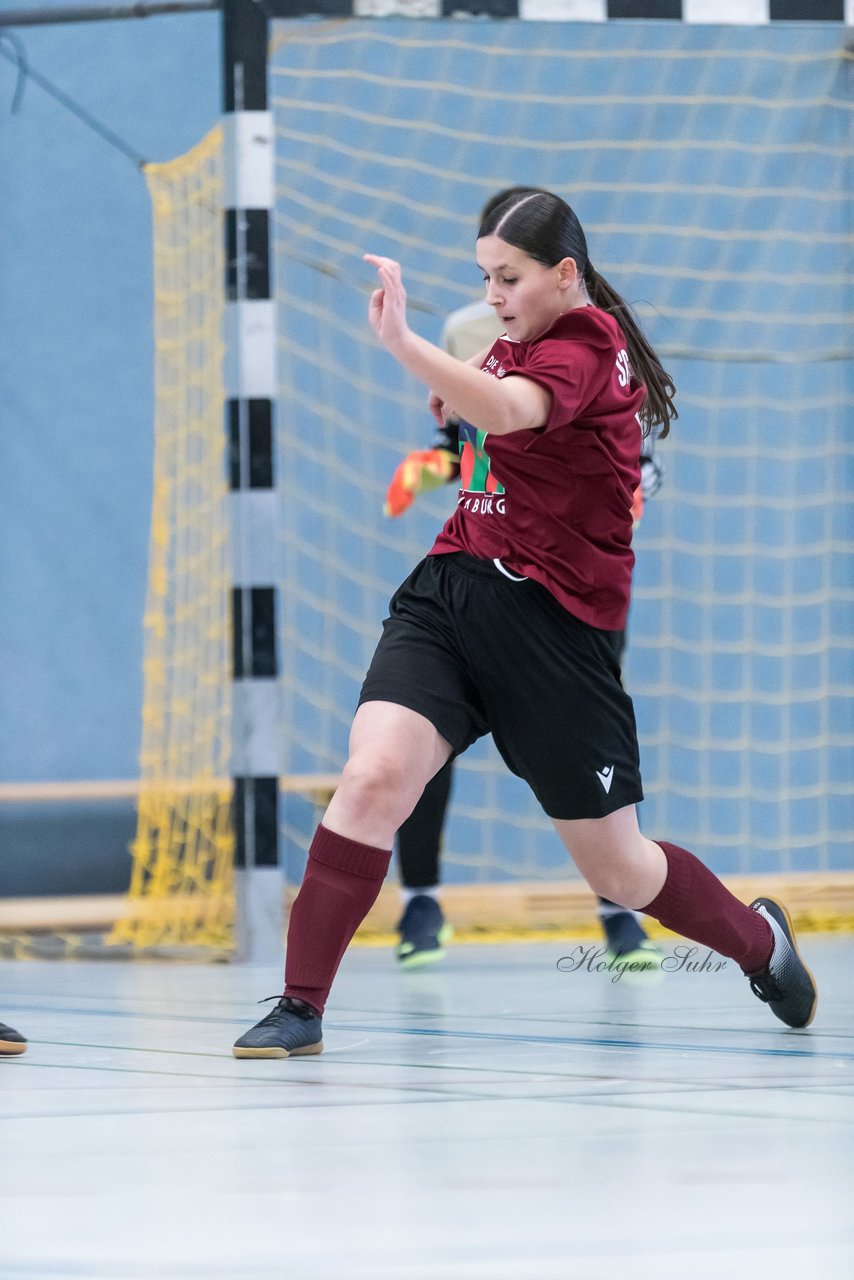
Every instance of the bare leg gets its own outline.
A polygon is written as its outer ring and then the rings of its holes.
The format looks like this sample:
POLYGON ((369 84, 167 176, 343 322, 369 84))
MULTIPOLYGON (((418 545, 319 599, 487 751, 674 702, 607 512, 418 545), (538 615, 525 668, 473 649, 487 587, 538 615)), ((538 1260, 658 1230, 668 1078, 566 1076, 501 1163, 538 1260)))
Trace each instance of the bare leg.
POLYGON ((554 825, 567 850, 589 885, 597 895, 625 907, 638 910, 650 903, 661 891, 667 875, 667 863, 662 847, 642 835, 638 825, 635 805, 630 805, 601 819, 555 820, 554 825))
POLYGON ((326 829, 354 840, 383 849, 391 849, 395 833, 412 812, 428 782, 440 770, 452 753, 451 746, 425 717, 407 708, 392 703, 376 701, 362 704, 356 712, 350 735, 350 754, 339 785, 322 821, 326 829))
POLYGON ((321 1014, 339 965, 350 940, 377 898, 388 868, 394 834, 414 808, 427 782, 446 762, 452 749, 426 718, 409 709, 387 702, 364 703, 356 713, 351 733, 350 755, 340 784, 313 839, 303 884, 290 912, 286 960, 286 996, 298 999, 321 1014))
POLYGON ((634 806, 628 806, 601 819, 554 823, 574 860, 595 892, 625 906, 643 910, 672 930, 735 960, 748 975, 766 969, 775 940, 770 926, 762 916, 738 900, 706 866, 690 852, 668 842, 656 843, 640 834, 634 806))

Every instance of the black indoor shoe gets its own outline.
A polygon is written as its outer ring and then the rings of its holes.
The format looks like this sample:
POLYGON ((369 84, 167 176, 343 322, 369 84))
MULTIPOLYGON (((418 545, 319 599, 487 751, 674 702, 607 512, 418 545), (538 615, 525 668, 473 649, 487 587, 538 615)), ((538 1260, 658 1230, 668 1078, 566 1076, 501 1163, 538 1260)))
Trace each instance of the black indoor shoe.
POLYGON ((271 1013, 237 1040, 233 1048, 234 1056, 240 1058, 286 1058, 290 1056, 313 1055, 319 1054, 323 1051, 321 1018, 313 1007, 298 999, 282 995, 271 1013))
POLYGON ((6 1024, 0 1023, 0 1056, 6 1056, 19 1055, 25 1052, 27 1047, 27 1042, 21 1034, 6 1024))
POLYGON ((750 904, 771 926, 774 937, 774 948, 767 968, 761 972, 747 975, 753 992, 763 1001, 769 1004, 771 1011, 782 1021, 792 1028, 804 1028, 812 1022, 817 1006, 817 990, 814 978, 801 959, 795 942, 793 926, 786 908, 773 898, 760 897, 750 904))

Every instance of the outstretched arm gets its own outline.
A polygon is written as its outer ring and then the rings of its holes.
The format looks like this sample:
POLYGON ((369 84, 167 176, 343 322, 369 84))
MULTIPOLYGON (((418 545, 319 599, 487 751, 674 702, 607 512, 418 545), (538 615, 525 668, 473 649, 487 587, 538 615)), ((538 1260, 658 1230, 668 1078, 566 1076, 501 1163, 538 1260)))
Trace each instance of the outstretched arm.
POLYGON ((431 409, 441 422, 440 406, 450 404, 456 413, 477 428, 496 434, 508 434, 514 431, 541 427, 546 423, 551 406, 551 397, 546 390, 528 379, 517 377, 501 380, 484 375, 480 369, 459 361, 412 331, 406 320, 406 297, 399 264, 393 259, 367 254, 364 259, 377 269, 381 286, 372 295, 369 308, 369 320, 380 341, 401 365, 431 389, 431 409))
MULTIPOLYGON (((452 406, 447 404, 442 397, 431 391, 428 400, 428 406, 432 415, 436 421, 440 431, 447 430, 449 422, 454 424, 465 415, 460 413, 452 406)), ((490 350, 489 345, 476 354, 462 362, 480 371, 484 361, 490 350)))

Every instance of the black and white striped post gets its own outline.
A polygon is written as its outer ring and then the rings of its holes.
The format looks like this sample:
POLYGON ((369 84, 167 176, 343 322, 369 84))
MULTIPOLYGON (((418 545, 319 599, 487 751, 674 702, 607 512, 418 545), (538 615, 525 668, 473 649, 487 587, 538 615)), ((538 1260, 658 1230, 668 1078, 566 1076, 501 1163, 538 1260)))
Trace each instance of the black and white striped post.
POLYGON ((275 189, 273 121, 267 105, 267 19, 262 7, 251 0, 223 0, 226 279, 225 374, 232 551, 233 686, 232 747, 239 957, 254 962, 281 962, 284 927, 284 880, 279 862, 278 781, 281 768, 281 729, 279 713, 277 618, 279 554, 274 438, 276 383, 276 329, 270 255, 270 221, 275 189))
POLYGON ((226 340, 225 374, 232 536, 233 703, 232 732, 238 956, 251 962, 280 963, 284 931, 284 877, 279 855, 278 784, 282 760, 278 640, 279 530, 274 451, 277 382, 275 305, 271 271, 271 219, 275 196, 275 154, 273 120, 268 107, 268 20, 315 14, 346 17, 353 14, 353 0, 222 0, 223 94, 225 154, 226 340))

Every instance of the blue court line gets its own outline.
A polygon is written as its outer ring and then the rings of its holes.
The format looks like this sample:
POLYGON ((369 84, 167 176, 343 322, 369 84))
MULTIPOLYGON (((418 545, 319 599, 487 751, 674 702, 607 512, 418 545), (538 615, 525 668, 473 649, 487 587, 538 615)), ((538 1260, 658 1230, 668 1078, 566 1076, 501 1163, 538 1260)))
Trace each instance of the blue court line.
MULTIPOLYGON (((322 1078, 312 1079, 269 1076, 265 1078, 242 1075, 216 1075, 142 1067, 79 1063, 70 1064, 44 1063, 28 1059, 22 1066, 52 1072, 72 1071, 162 1077, 186 1082, 203 1081, 215 1087, 229 1088, 247 1085, 255 1089, 273 1089, 285 1084, 309 1088, 321 1094, 344 1088, 379 1094, 404 1094, 399 1103, 423 1103, 439 1101, 504 1101, 507 1095, 496 1091, 441 1084, 407 1085, 399 1082, 361 1081, 351 1084, 332 1083, 322 1078)), ((282 1107, 281 1100, 271 1103, 230 1105, 217 1107, 204 1106, 167 1108, 127 1108, 103 1110, 76 1109, 72 1111, 2 1112, 0 1117, 3 1121, 98 1115, 189 1114, 206 1111, 264 1110, 282 1107)), ((331 1103, 325 1102, 316 1105, 346 1107, 376 1103, 376 1099, 359 1098, 331 1103)), ((124 1046, 98 1046, 79 1045, 71 1047, 106 1049, 121 1053, 126 1051, 124 1046)), ((302 1100, 295 1104, 297 1108, 314 1105, 302 1100)), ((233 1062, 231 1055, 221 1054, 220 1058, 233 1062)), ((151 1089, 157 1087, 146 1083, 138 1087, 151 1089)), ((144 1050, 156 1054, 164 1051, 156 1049, 144 1050)), ((34 1045, 58 1043, 33 1041, 34 1045)), ((372 1064, 351 1064, 369 1068, 372 1064)))
MULTIPOLYGON (((220 1001, 239 1010, 233 1015, 159 1012, 140 1007, 128 1010, 116 1007, 74 1007, 61 1003, 63 997, 57 996, 58 1004, 48 1005, 4 999, 2 1009, 7 1012, 27 1014, 31 1012, 125 1019, 147 1018, 156 1021, 171 1021, 228 1025, 246 1022, 253 1004, 261 1005, 267 1002, 220 1001)), ((581 1009, 578 1020, 593 1026, 616 1027, 635 1026, 664 1032, 685 1029, 668 1022, 627 1022, 621 1013, 613 1018, 589 1017, 581 1009)), ((417 1010, 398 1009, 399 1016, 409 1018, 433 1018, 440 1016, 447 1021, 466 1020, 481 1021, 496 1020, 506 1015, 450 1012, 439 1014, 417 1010)), ((748 1027, 704 1027, 703 1031, 734 1035, 776 1034, 781 1028, 773 1022, 768 1022, 764 1030, 748 1027)), ((810 1039, 853 1040, 854 1034, 837 1029, 824 1029, 820 1025, 809 1028, 810 1039)), ((548 1023, 568 1020, 552 1011, 541 1015, 521 1014, 515 1017, 518 1023, 537 1022, 548 1023)), ((357 1006, 364 1017, 385 1016, 389 1010, 357 1006)), ((141 1004, 162 1002, 158 996, 143 998, 141 1004)), ((352 1025, 328 1021, 326 1027, 352 1025)), ((697 1006, 692 1006, 688 1012, 695 1015, 697 1006)), ((831 1056, 854 1056, 842 1053, 831 1056)), ((366 1030, 361 1024, 351 1024, 366 1030)), ((450 1030, 440 1034, 453 1034, 450 1030)))
MULTIPOLYGON (((689 1086, 673 1084, 669 1092, 680 1100, 697 1100, 695 1105, 656 1104, 661 1091, 643 1087, 648 1081, 633 1089, 631 1099, 626 1100, 624 1083, 611 1082, 613 1090, 596 1091, 568 1090, 554 1094, 510 1094, 483 1086, 478 1090, 437 1085, 413 1086, 364 1082, 343 1086, 360 1092, 373 1091, 379 1096, 330 1101, 326 1095, 342 1088, 342 1082, 290 1077, 290 1067, 283 1076, 262 1078, 214 1076, 133 1068, 39 1063, 30 1061, 24 1065, 52 1070, 72 1070, 168 1077, 191 1083, 199 1080, 229 1087, 251 1083, 255 1088, 310 1087, 320 1095, 316 1100, 287 1102, 282 1096, 272 1102, 184 1107, 122 1107, 9 1113, 2 1116, 4 1122, 55 1119, 81 1119, 112 1116, 137 1118, 150 1115, 199 1115, 265 1111, 344 1110, 369 1106, 389 1107, 465 1103, 519 1102, 609 1106, 662 1112, 669 1115, 724 1116, 762 1120, 779 1119, 789 1122, 840 1124, 838 1118, 793 1115, 787 1112, 776 1114, 742 1108, 723 1110, 701 1106, 703 1095, 720 1093, 723 1087, 747 1096, 761 1090, 784 1091, 799 1098, 813 1094, 812 1088, 800 1086, 735 1086, 711 1081, 689 1086), (389 1094, 405 1096, 382 1097, 389 1094)), ((373 1066, 420 1067, 456 1071, 504 1070, 499 1067, 478 1068, 444 1067, 438 1064, 407 1064, 375 1062, 355 1062, 346 1058, 337 1060, 346 1065, 368 1068, 373 1066)), ((97 1046, 122 1052, 122 1046, 97 1046)))
MULTIPOLYGON (((601 1026, 609 1028, 630 1027, 638 1030, 651 1029, 657 1032, 677 1032, 685 1029, 685 1023, 675 1025, 670 1021, 626 1021, 623 1011, 617 1009, 612 1018, 581 1016, 580 1020, 591 1026, 601 1026)), ((854 1041, 854 1034, 837 1029, 828 1030, 819 1025, 809 1027, 810 1043, 821 1040, 854 1041)), ((566 1021, 566 1017, 551 1012, 539 1015, 523 1014, 514 1015, 516 1023, 556 1023, 566 1021)), ((716 1031, 735 1036, 762 1034, 756 1027, 713 1027, 705 1026, 704 1032, 716 1031)), ((448 1021, 467 1019, 471 1021, 494 1019, 496 1014, 484 1014, 443 1012, 440 1017, 448 1021)), ((435 1013, 397 1008, 398 1016, 416 1019, 437 1017, 435 1013)), ((362 1005, 356 1005, 362 1016, 387 1016, 388 1008, 375 1009, 362 1005)), ((693 1016, 697 1013, 697 1005, 685 1006, 686 1015, 693 1016)), ((680 1012, 667 1007, 663 1012, 671 1019, 680 1012)), ((766 1026, 765 1033, 773 1033, 780 1028, 769 1022, 766 1026)), ((836 1011, 848 1007, 837 1002, 833 1003, 836 1011)), ((721 1013, 721 1009, 708 1009, 708 1014, 721 1013)))
POLYGON ((498 1032, 460 1031, 424 1028, 387 1027, 335 1022, 329 1022, 328 1029, 458 1039, 484 1040, 526 1044, 545 1044, 575 1046, 610 1047, 698 1053, 739 1054, 750 1056, 773 1056, 803 1058, 814 1060, 854 1060, 854 1053, 821 1053, 811 1049, 759 1048, 659 1042, 598 1037, 526 1035, 498 1032))
MULTIPOLYGON (((481 1031, 446 1030, 439 1028, 421 1028, 393 1027, 331 1021, 325 1024, 325 1030, 341 1030, 384 1034, 495 1041, 510 1043, 600 1047, 614 1047, 688 1053, 708 1053, 797 1058, 807 1058, 814 1061, 829 1060, 854 1061, 854 1052, 823 1052, 814 1048, 771 1048, 673 1043, 600 1037, 531 1035, 481 1031)), ((170 1021, 199 1024, 214 1024, 232 1027, 241 1019, 211 1016, 151 1013, 114 1009, 84 1009, 5 1002, 3 1008, 15 1012, 38 1012, 86 1017, 115 1017, 141 1020, 170 1021)))
MULTIPOLYGON (((528 1069, 510 1067, 492 1060, 488 1065, 451 1063, 429 1060, 417 1062, 387 1061, 373 1056, 367 1061, 346 1056, 352 1049, 327 1049, 325 1059, 350 1066, 460 1073, 475 1075, 486 1073, 502 1077, 519 1076, 570 1082, 577 1081, 615 1084, 623 1080, 623 1072, 615 1074, 600 1071, 534 1068, 528 1069)), ((272 1081, 267 1077, 158 1071, 148 1067, 120 1066, 106 1067, 101 1064, 75 1063, 44 1063, 28 1058, 20 1060, 24 1066, 41 1067, 50 1070, 108 1071, 126 1073, 174 1075, 178 1079, 198 1079, 231 1085, 236 1082, 268 1087, 272 1081)), ((34 1046, 41 1045, 87 1049, 105 1049, 125 1054, 142 1054, 232 1061, 230 1053, 169 1049, 162 1046, 135 1046, 37 1039, 29 1042, 34 1046)), ((678 1086, 670 1077, 646 1075, 636 1081, 635 1095, 657 1094, 656 1084, 681 1092, 717 1091, 723 1082, 712 1079, 700 1085, 678 1086)), ((808 1082, 774 1082, 773 1089, 798 1092, 833 1091, 834 1086, 839 1086, 838 1096, 848 1098, 851 1093, 838 1078, 828 1076, 824 1083, 812 1079, 808 1082)), ((748 1092, 754 1090, 757 1085, 726 1082, 726 1088, 748 1092)), ((406 1091, 412 1087, 397 1083, 392 1086, 362 1083, 359 1087, 384 1089, 392 1087, 406 1091)), ((329 1086, 326 1080, 303 1079, 303 1084, 329 1086)), ((476 1098, 482 1096, 467 1090, 463 1096, 476 1098)), ((423 1087, 417 1086, 412 1090, 419 1093, 423 1087)), ((492 1099, 494 1093, 481 1095, 492 1099)), ((611 1095, 597 1092, 596 1097, 611 1095)), ((580 1099, 587 1095, 579 1092, 580 1099)), ((434 1086, 423 1086, 428 1090, 434 1086)))

